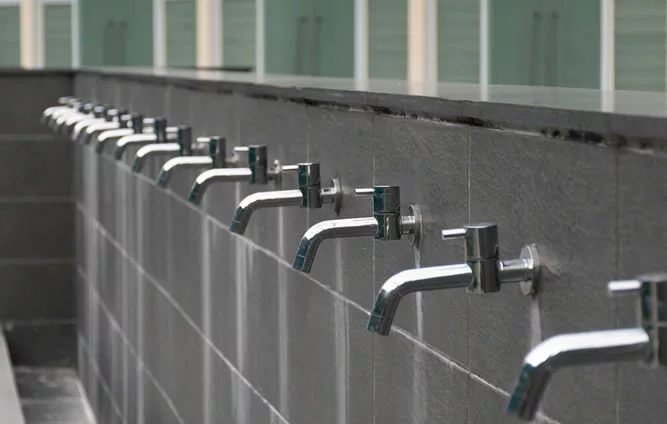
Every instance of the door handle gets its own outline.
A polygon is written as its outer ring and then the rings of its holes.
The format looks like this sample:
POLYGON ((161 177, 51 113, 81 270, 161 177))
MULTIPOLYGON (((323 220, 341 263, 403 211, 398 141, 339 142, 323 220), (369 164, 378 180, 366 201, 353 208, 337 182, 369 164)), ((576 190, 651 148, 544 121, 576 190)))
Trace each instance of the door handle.
POLYGON ((529 85, 534 86, 536 82, 536 66, 537 50, 539 46, 539 41, 537 36, 539 29, 539 24, 541 20, 541 12, 534 12, 532 16, 530 35, 530 52, 529 75, 529 85))
POLYGON ((300 16, 297 18, 296 39, 295 71, 298 75, 303 73, 304 47, 305 35, 304 29, 305 31, 307 23, 308 20, 306 16, 300 16))
POLYGON ((320 16, 315 16, 315 22, 313 28, 313 34, 312 41, 313 39, 312 70, 312 76, 320 76, 320 53, 322 49, 320 44, 321 36, 321 30, 323 22, 323 18, 320 16))
POLYGON ((556 12, 552 12, 550 16, 549 33, 549 48, 547 68, 547 86, 553 86, 555 82, 555 71, 553 67, 557 65, 557 34, 559 14, 556 12))

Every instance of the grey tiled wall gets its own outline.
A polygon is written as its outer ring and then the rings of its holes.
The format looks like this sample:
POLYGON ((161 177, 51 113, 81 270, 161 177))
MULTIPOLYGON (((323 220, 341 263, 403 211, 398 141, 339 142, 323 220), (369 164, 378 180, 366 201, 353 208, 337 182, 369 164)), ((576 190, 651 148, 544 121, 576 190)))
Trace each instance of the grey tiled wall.
POLYGON ((3 223, 0 227, 0 316, 14 365, 74 365, 76 352, 74 262, 73 162, 71 144, 47 132, 39 123, 39 116, 44 108, 53 104, 55 99, 72 92, 72 77, 67 74, 21 74, 7 75, 3 73, 0 77, 0 91, 4 94, 0 105, 0 218, 3 223))
MULTIPOLYGON (((389 116, 348 108, 244 97, 235 93, 206 92, 170 84, 141 82, 84 74, 75 78, 76 95, 168 117, 172 124, 192 124, 196 135, 226 135, 229 145, 266 143, 271 155, 287 163, 321 160, 324 178, 340 175, 346 190, 378 184, 401 184, 404 204, 419 204, 424 212, 425 236, 418 252, 406 243, 353 239, 326 241, 309 276, 292 271, 291 263, 298 239, 311 224, 334 217, 331 210, 272 209, 255 212, 245 238, 229 233, 227 226, 237 202, 249 192, 270 189, 239 184, 212 186, 201 209, 190 205, 183 198, 196 173, 179 174, 168 191, 152 183, 160 163, 151 163, 142 175, 86 147, 76 147, 76 241, 80 374, 100 423, 380 423, 515 423, 504 411, 524 354, 540 340, 559 333, 634 325, 629 304, 615 304, 604 295, 607 280, 665 268, 664 210, 667 205, 667 159, 661 154, 623 150, 543 137, 537 133, 501 131, 389 116), (545 265, 541 294, 535 299, 523 296, 518 287, 508 286, 494 295, 469 295, 463 291, 431 292, 406 297, 400 306, 394 329, 388 337, 375 336, 364 329, 379 285, 392 274, 407 268, 459 262, 463 256, 461 243, 439 241, 438 231, 473 221, 498 222, 503 259, 516 257, 524 244, 537 242, 545 265)), ((559 371, 547 393, 539 421, 553 423, 664 423, 667 371, 646 370, 635 364, 584 367, 559 371)), ((347 196, 341 217, 369 216, 372 207, 368 199, 347 196)))

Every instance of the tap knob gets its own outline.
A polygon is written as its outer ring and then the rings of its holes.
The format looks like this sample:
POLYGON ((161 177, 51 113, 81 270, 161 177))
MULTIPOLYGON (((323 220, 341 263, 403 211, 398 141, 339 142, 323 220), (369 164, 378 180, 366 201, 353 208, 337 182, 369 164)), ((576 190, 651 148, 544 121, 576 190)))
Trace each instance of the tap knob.
POLYGON ((143 131, 144 120, 142 114, 135 113, 131 115, 130 125, 133 130, 135 134, 141 134, 143 131))
POLYGON ((227 163, 226 156, 226 140, 224 137, 216 136, 210 136, 209 139, 209 146, 208 153, 211 158, 213 162, 212 167, 226 167, 227 163))
POLYGON ((177 141, 180 147, 179 155, 186 156, 190 156, 193 154, 192 145, 192 130, 190 126, 181 125, 177 127, 177 141))
POLYGON ((647 363, 651 366, 667 366, 667 273, 655 273, 641 276, 633 280, 610 281, 607 286, 609 295, 615 297, 626 295, 635 297, 635 302, 637 325, 647 332, 651 341, 651 352, 647 363))
POLYGON ((400 186, 386 186, 378 185, 371 188, 359 188, 355 189, 355 196, 373 196, 373 203, 374 217, 378 223, 378 229, 375 235, 375 239, 384 240, 396 240, 400 239, 403 233, 400 208, 400 186))
POLYGON ((248 147, 248 156, 249 168, 251 172, 250 184, 267 184, 269 179, 268 172, 268 150, 266 145, 252 145, 248 147))
POLYGON ((322 191, 320 175, 320 163, 302 163, 297 166, 298 182, 299 189, 302 195, 301 204, 301 208, 320 208, 322 205, 322 191))
POLYGON ((104 118, 108 109, 108 107, 104 105, 98 105, 93 107, 92 112, 94 117, 97 118, 104 118))
POLYGON ((118 116, 118 120, 120 128, 132 128, 132 115, 128 113, 123 114, 118 116))
POLYGON ((441 235, 442 240, 464 239, 465 245, 465 252, 467 260, 491 259, 496 260, 499 258, 499 246, 497 225, 493 223, 478 223, 474 224, 465 225, 461 228, 442 230, 441 235))
POLYGON ((167 137, 166 133, 167 123, 166 118, 162 117, 156 117, 153 124, 154 132, 156 136, 156 142, 161 143, 166 142, 167 137))

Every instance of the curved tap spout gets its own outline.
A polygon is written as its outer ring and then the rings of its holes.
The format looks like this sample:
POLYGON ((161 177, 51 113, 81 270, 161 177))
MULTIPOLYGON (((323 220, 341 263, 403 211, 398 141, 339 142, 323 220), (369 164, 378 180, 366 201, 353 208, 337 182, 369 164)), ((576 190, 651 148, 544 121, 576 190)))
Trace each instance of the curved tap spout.
POLYGON ((402 298, 409 293, 425 291, 467 287, 471 284, 473 277, 472 269, 466 264, 451 265, 412 269, 400 272, 388 279, 382 286, 377 297, 367 326, 368 330, 375 332, 381 335, 388 335, 390 331, 397 308, 402 298))
MULTIPOLYGON (((134 134, 129 136, 121 137, 114 148, 113 155, 116 160, 121 160, 126 149, 130 146, 140 147, 149 144, 155 143, 159 140, 157 134, 134 134)), ((177 129, 176 127, 170 127, 166 129, 167 139, 171 141, 175 140, 177 129)))
POLYGON ((76 141, 83 143, 88 144, 92 138, 101 133, 107 131, 117 129, 121 126, 119 122, 113 122, 105 121, 103 122, 97 123, 89 125, 83 130, 79 134, 76 141))
POLYGON ((319 246, 325 239, 366 236, 371 236, 375 235, 378 229, 378 221, 373 217, 366 218, 355 218, 335 220, 323 221, 314 225, 307 230, 300 242, 293 265, 294 269, 307 273, 311 271, 312 265, 319 246))
POLYGON ((244 234, 252 214, 256 209, 273 207, 290 206, 297 206, 301 204, 302 198, 301 190, 285 190, 254 193, 244 198, 239 204, 236 210, 234 217, 230 226, 230 231, 239 234, 244 234))
POLYGON ((162 187, 166 188, 168 185, 172 175, 177 169, 199 169, 213 166, 213 159, 208 156, 188 156, 186 157, 178 157, 168 160, 163 166, 157 177, 157 184, 162 187))
POLYGON ((74 125, 70 126, 69 125, 65 128, 66 134, 70 135, 72 141, 77 141, 84 130, 91 125, 108 122, 103 118, 93 117, 89 117, 89 119, 84 119, 77 122, 74 125))
POLYGON ((116 141, 121 138, 127 136, 135 134, 133 129, 129 128, 119 128, 116 129, 105 131, 98 135, 97 140, 95 144, 95 153, 101 153, 104 149, 106 143, 116 141))
POLYGON ((189 196, 189 201, 194 204, 199 205, 201 202, 205 193, 210 185, 217 182, 236 182, 249 181, 253 174, 250 168, 214 168, 206 171, 199 175, 192 186, 189 196))
POLYGON ((64 117, 76 114, 80 114, 78 108, 69 108, 65 109, 59 109, 55 111, 49 116, 47 116, 46 121, 47 126, 55 130, 58 119, 67 119, 64 117))
POLYGON ((520 419, 528 421, 533 420, 552 374, 561 368, 584 365, 629 361, 637 361, 646 359, 650 353, 650 339, 645 330, 638 328, 575 333, 556 336, 544 341, 529 352, 524 361, 518 383, 509 403, 508 412, 517 415, 520 419))
POLYGON ((67 128, 74 125, 78 122, 83 120, 92 119, 92 115, 84 113, 78 112, 63 114, 56 118, 55 121, 54 130, 61 134, 66 134, 67 128))
POLYGON ((146 161, 149 157, 162 156, 178 155, 181 149, 179 143, 156 143, 152 144, 149 144, 142 147, 137 151, 132 167, 133 172, 140 172, 142 169, 146 161))

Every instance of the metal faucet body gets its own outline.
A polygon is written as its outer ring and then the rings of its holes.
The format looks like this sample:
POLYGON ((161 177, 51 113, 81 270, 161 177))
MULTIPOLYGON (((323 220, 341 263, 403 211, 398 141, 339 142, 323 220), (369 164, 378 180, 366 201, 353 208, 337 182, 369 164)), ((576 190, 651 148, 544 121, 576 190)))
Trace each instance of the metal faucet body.
POLYGON ((367 328, 381 335, 389 334, 400 300, 409 293, 433 290, 464 288, 473 293, 491 293, 499 291, 502 284, 518 282, 528 285, 524 288, 526 294, 535 294, 539 272, 537 252, 534 246, 524 246, 519 259, 503 261, 499 259, 499 246, 497 228, 496 224, 471 224, 459 229, 441 231, 443 239, 465 238, 465 263, 461 264, 412 269, 395 274, 382 285, 375 302, 367 328))
MULTIPOLYGON (((296 171, 297 165, 282 166, 278 161, 274 161, 273 167, 269 168, 268 161, 267 146, 263 145, 252 145, 247 147, 248 161, 248 168, 217 168, 208 170, 198 176, 193 185, 190 192, 189 199, 191 203, 199 205, 208 188, 211 184, 223 182, 241 182, 245 181, 252 185, 261 185, 268 184, 269 181, 273 181, 278 187, 281 183, 283 174, 288 171, 296 171)), ((243 148, 238 150, 243 152, 243 148)))
POLYGON ((126 124, 127 128, 119 128, 105 131, 98 135, 95 145, 95 153, 101 153, 104 149, 105 145, 110 142, 116 142, 123 137, 135 134, 150 134, 154 132, 154 118, 145 118, 140 114, 132 114, 126 124))
POLYGON ((166 119, 162 118, 156 118, 154 124, 154 134, 135 134, 123 137, 120 138, 116 144, 113 151, 113 157, 117 160, 121 160, 123 155, 127 148, 131 146, 138 147, 154 143, 164 143, 169 140, 173 140, 177 137, 178 127, 166 127, 166 119))
POLYGON ((319 163, 299 163, 297 168, 298 180, 298 190, 283 190, 255 193, 243 198, 236 210, 230 226, 230 231, 239 234, 244 234, 251 217, 254 211, 261 208, 292 206, 299 206, 303 208, 321 208, 323 204, 332 203, 336 212, 340 211, 342 199, 342 190, 338 178, 332 179, 332 188, 322 188, 319 163))
POLYGON ((142 147, 137 151, 132 167, 133 172, 140 172, 148 158, 164 156, 170 157, 179 156, 191 156, 195 153, 199 153, 209 148, 210 137, 198 137, 193 144, 192 137, 192 132, 190 126, 178 126, 177 142, 159 143, 148 144, 142 147))
POLYGON ((69 136, 74 141, 78 140, 79 135, 84 129, 90 125, 105 122, 107 121, 107 112, 111 109, 107 106, 103 105, 95 105, 90 114, 84 119, 79 119, 73 117, 69 119, 63 129, 63 134, 69 136))
POLYGON ((293 264, 293 268, 306 273, 310 272, 319 246, 325 239, 352 237, 372 236, 378 240, 396 240, 401 239, 403 235, 409 235, 413 244, 418 243, 421 225, 421 216, 417 207, 411 207, 408 215, 401 215, 400 208, 400 188, 396 186, 377 186, 369 189, 356 189, 355 194, 360 195, 373 195, 374 217, 345 219, 323 221, 309 228, 300 241, 293 264))
POLYGON ((221 137, 214 136, 210 137, 202 137, 198 139, 201 144, 202 148, 195 149, 197 153, 204 153, 206 149, 202 146, 208 146, 208 155, 193 155, 194 152, 190 152, 186 155, 185 149, 182 156, 169 159, 162 167, 159 173, 156 181, 159 186, 166 188, 168 185, 174 172, 178 170, 199 169, 222 167, 227 166, 228 162, 226 158, 226 139, 221 137))
POLYGON ((78 100, 71 96, 67 96, 58 98, 58 105, 49 107, 43 111, 40 119, 40 123, 44 125, 50 126, 50 121, 53 115, 62 111, 66 111, 71 110, 78 106, 78 100))
POLYGON ((508 412, 528 422, 534 418, 553 373, 560 369, 575 366, 632 361, 639 361, 651 367, 663 367, 667 365, 667 274, 653 274, 626 281, 613 281, 608 284, 608 293, 613 296, 626 294, 635 295, 638 327, 632 328, 574 333, 556 336, 542 342, 530 351, 524 359, 518 382, 509 402, 508 412))

